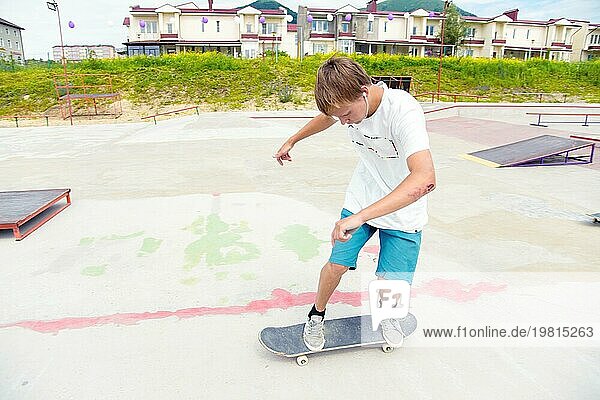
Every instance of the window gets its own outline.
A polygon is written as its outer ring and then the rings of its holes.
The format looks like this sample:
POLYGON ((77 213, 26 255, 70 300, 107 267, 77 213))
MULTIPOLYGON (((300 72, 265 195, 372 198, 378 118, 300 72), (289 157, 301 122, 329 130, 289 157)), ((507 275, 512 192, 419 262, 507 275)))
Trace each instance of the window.
POLYGON ((469 57, 473 57, 474 52, 473 49, 466 49, 465 52, 465 56, 469 57))
POLYGON ((387 32, 387 27, 388 23, 386 20, 384 23, 384 32, 387 32))
POLYGON ((13 47, 11 45, 11 40, 9 39, 7 39, 7 47, 9 48, 13 47))
POLYGON ((417 33, 417 27, 415 26, 413 26, 412 33, 412 35, 416 35, 417 33))
POLYGON ((429 36, 433 36, 434 34, 434 26, 430 25, 427 25, 426 28, 426 35, 429 36))
POLYGON ((173 24, 171 23, 167 23, 167 33, 171 34, 172 32, 173 34, 173 24))
POLYGON ((316 43, 314 44, 313 45, 313 53, 316 54, 325 54, 327 51, 327 45, 325 44, 320 43, 316 43))
POLYGON ((4 39, 0 37, 0 47, 4 47, 4 39))
POLYGON ((267 24, 262 24, 262 34, 270 34, 277 33, 277 24, 275 23, 265 23, 267 24))
POLYGON ((528 28, 526 34, 526 39, 529 39, 530 34, 530 30, 528 28))
POLYGON ((15 37, 19 35, 17 35, 17 30, 13 30, 13 33, 15 37))
POLYGON ((312 26, 312 30, 318 33, 327 33, 329 30, 329 21, 325 20, 313 20, 312 26))
POLYGON ((9 30, 7 27, 6 29, 6 33, 8 36, 9 32, 9 30))
POLYGON ((350 24, 347 22, 343 22, 341 25, 341 31, 345 33, 351 32, 350 31, 350 24))
POLYGON ((466 32, 466 36, 471 38, 475 37, 475 35, 476 29, 472 27, 468 27, 466 32))
POLYGON ((18 51, 20 49, 19 46, 19 42, 17 41, 15 41, 15 47, 18 51))
POLYGON ((341 51, 344 53, 349 54, 353 53, 352 48, 352 41, 350 40, 341 40, 340 43, 341 51))
POLYGON ((368 32, 373 32, 373 21, 368 21, 368 32))
POLYGON ((217 33, 220 32, 220 21, 216 21, 216 31, 217 33))
MULTIPOLYGON (((252 24, 246 24, 246 33, 251 33, 252 31, 252 24)), ((248 58, 247 56, 246 58, 248 58)))
MULTIPOLYGON (((158 27, 157 29, 158 24, 157 21, 147 21, 146 24, 145 29, 146 27, 146 33, 157 33, 158 31, 158 27)), ((145 28, 142 28, 142 33, 144 32, 143 29, 145 28)))
POLYGON ((516 29, 513 29, 513 31, 512 38, 515 39, 516 33, 516 29))

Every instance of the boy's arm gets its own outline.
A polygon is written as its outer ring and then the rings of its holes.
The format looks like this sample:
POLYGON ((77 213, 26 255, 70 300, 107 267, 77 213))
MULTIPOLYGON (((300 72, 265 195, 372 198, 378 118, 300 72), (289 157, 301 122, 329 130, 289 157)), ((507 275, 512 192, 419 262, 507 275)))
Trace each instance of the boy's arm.
POLYGON ((349 232, 359 227, 366 222, 372 219, 389 214, 402 208, 416 201, 426 194, 435 189, 436 181, 434 167, 430 151, 428 150, 423 150, 415 153, 407 158, 407 163, 410 173, 394 190, 384 197, 356 214, 338 221, 332 233, 332 244, 335 240, 344 241, 350 240, 351 235, 349 232))
POLYGON ((289 152, 297 142, 322 131, 333 125, 337 121, 332 117, 321 113, 313 118, 294 135, 287 140, 273 157, 278 161, 280 165, 283 165, 283 161, 292 161, 289 152))

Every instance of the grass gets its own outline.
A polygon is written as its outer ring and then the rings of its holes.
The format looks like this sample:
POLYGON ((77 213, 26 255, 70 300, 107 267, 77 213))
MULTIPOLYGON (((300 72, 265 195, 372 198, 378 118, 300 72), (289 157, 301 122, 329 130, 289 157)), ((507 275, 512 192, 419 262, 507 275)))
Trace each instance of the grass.
MULTIPOLYGON (((111 74, 114 88, 135 106, 143 104, 157 110, 174 104, 207 104, 210 109, 221 110, 243 109, 251 105, 259 108, 272 108, 290 102, 300 107, 311 102, 317 67, 330 55, 306 56, 303 61, 279 55, 277 64, 272 56, 256 59, 237 59, 218 53, 183 53, 158 57, 139 56, 130 58, 106 60, 88 60, 68 65, 68 72, 111 74)), ((600 102, 600 61, 572 63, 533 59, 526 61, 503 59, 445 58, 443 62, 442 92, 489 95, 488 101, 514 101, 513 92, 528 92, 567 93, 570 101, 600 102)), ((62 73, 61 64, 33 63, 26 66, 0 64, 0 115, 24 115, 40 113, 57 104, 52 75, 62 73)), ((436 91, 437 81, 438 59, 379 54, 370 56, 362 55, 352 56, 372 75, 411 75, 417 81, 419 92, 436 91)), ((517 101, 533 100, 531 97, 516 97, 517 101)))

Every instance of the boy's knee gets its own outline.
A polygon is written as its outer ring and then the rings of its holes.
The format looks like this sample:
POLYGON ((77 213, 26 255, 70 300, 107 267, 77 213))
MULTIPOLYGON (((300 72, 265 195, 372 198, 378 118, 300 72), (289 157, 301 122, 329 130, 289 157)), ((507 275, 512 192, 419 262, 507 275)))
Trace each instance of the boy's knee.
POLYGON ((348 271, 349 267, 344 266, 339 264, 336 264, 331 262, 327 262, 325 266, 326 269, 331 273, 335 275, 341 276, 342 275, 346 272, 348 271))

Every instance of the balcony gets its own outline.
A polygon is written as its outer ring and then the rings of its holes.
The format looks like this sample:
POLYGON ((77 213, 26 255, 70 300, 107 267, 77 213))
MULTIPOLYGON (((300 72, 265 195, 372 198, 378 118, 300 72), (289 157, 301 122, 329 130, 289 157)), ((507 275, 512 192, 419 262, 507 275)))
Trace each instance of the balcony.
POLYGON ((160 39, 176 39, 178 38, 178 34, 176 33, 161 33, 160 35, 160 39))
POLYGON ((426 41, 427 39, 427 37, 426 36, 416 35, 411 35, 410 38, 410 40, 417 40, 426 41))
POLYGON ((560 48, 567 49, 572 49, 572 44, 567 44, 563 42, 552 42, 550 47, 560 48))
POLYGON ((484 45, 485 41, 484 39, 478 38, 468 37, 470 38, 465 38, 462 40, 462 44, 465 45, 484 45))
POLYGON ((257 38, 261 41, 276 41, 280 42, 282 38, 280 37, 282 36, 266 35, 261 35, 257 38))
POLYGON ((335 39, 335 35, 334 33, 324 32, 311 32, 309 37, 311 38, 309 39, 319 39, 317 38, 324 39, 322 38, 329 39, 335 39))
POLYGON ((506 45, 506 39, 493 39, 492 42, 492 44, 497 45, 506 45))
POLYGON ((338 37, 346 37, 351 38, 356 36, 356 33, 354 32, 344 32, 340 31, 339 33, 338 31, 338 37))
POLYGON ((242 33, 241 36, 242 39, 252 39, 257 40, 259 39, 259 35, 256 33, 242 33))

